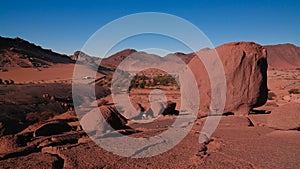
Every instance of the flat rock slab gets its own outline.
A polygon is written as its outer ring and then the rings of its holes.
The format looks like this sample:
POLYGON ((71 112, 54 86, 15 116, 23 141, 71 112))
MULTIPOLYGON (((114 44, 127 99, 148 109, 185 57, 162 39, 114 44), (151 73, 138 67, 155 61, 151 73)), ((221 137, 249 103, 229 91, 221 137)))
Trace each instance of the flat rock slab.
MULTIPOLYGON (((300 146, 299 138, 300 140, 300 132, 296 131, 291 133, 284 131, 278 131, 271 129, 267 127, 250 127, 248 128, 241 128, 237 129, 233 128, 221 128, 217 129, 213 136, 221 139, 223 144, 220 150, 214 155, 218 156, 215 159, 219 156, 218 153, 224 154, 228 157, 242 161, 247 161, 254 168, 300 168, 300 162, 299 164, 300 156, 298 155, 300 152, 299 148, 300 146)), ((213 160, 217 163, 223 163, 219 160, 213 160)), ((238 168, 238 166, 234 168, 238 168)))
POLYGON ((267 121, 269 114, 252 114, 248 116, 250 117, 249 118, 254 125, 255 126, 266 126, 267 122, 267 121))
MULTIPOLYGON (((246 127, 251 126, 251 123, 247 117, 243 116, 235 116, 231 115, 229 116, 220 116, 222 117, 213 116, 211 116, 217 120, 219 117, 220 119, 218 126, 219 127, 233 127, 237 128, 240 127, 246 127)), ((202 122, 205 122, 206 121, 208 117, 201 119, 202 122)))
POLYGON ((295 130, 300 129, 300 104, 291 102, 283 105, 279 107, 274 109, 268 117, 267 120, 267 124, 265 124, 269 127, 282 130, 295 130))
MULTIPOLYGON (((68 143, 61 145, 47 145, 39 150, 30 154, 19 156, 11 156, 0 161, 0 166, 4 168, 33 168, 131 168, 225 168, 300 168, 299 146, 300 132, 291 130, 287 131, 275 130, 271 128, 258 126, 248 127, 249 122, 247 117, 241 116, 222 116, 220 124, 207 143, 200 144, 198 140, 200 135, 204 119, 198 119, 189 134, 181 142, 171 149, 158 155, 147 158, 128 158, 117 155, 102 148, 85 136, 80 138, 85 138, 77 141, 79 142, 68 143)), ((157 121, 160 123, 140 124, 131 124, 141 128, 143 127, 147 130, 129 135, 136 138, 138 137, 142 140, 146 136, 150 137, 156 128, 167 129, 174 119, 165 117, 157 121)), ((125 147, 128 143, 124 142, 119 144, 125 147)), ((54 137, 50 137, 52 141, 55 141, 54 137)), ((140 151, 146 153, 148 149, 140 151)), ((57 142, 60 139, 55 137, 57 142)))

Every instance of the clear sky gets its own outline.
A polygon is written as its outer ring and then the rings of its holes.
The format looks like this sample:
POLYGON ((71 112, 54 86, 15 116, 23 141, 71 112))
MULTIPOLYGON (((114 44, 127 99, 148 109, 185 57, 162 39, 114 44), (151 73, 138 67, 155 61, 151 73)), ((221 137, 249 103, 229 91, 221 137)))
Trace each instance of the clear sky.
MULTIPOLYGON (((300 1, 296 0, 248 0, 250 1, 242 0, 229 1, 223 0, 216 1, 204 0, 183 0, 179 1, 173 0, 123 0, 117 1, 113 0, 97 1, 30 0, 19 1, 13 0, 5 0, 0 2, 0 36, 9 37, 19 37, 39 45, 45 48, 50 48, 57 52, 71 54, 76 50, 80 50, 86 41, 93 33, 106 24, 120 17, 130 14, 141 12, 160 12, 172 14, 183 18, 191 22, 201 29, 216 46, 229 42, 236 41, 253 41, 264 45, 270 44, 293 43, 300 47, 300 1)), ((120 47, 121 48, 134 48, 139 49, 144 47, 142 43, 137 43, 138 39, 120 47)), ((181 49, 174 47, 169 50, 186 52, 184 48, 181 49)), ((145 47, 152 47, 149 44, 145 47)))

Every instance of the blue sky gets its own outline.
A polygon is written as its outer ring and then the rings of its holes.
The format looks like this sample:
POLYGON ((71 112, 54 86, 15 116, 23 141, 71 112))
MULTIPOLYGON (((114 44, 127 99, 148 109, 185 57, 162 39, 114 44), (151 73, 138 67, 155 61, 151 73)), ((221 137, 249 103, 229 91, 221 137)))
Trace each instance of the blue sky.
MULTIPOLYGON (((300 1, 295 0, 285 1, 276 0, 226 1, 192 0, 188 1, 164 0, 144 1, 140 0, 106 1, 47 1, 33 1, 35 0, 21 1, 11 0, 11 1, 0 1, 0 36, 9 37, 20 37, 46 48, 50 48, 57 52, 71 54, 76 50, 80 50, 86 41, 93 33, 106 24, 116 19, 126 15, 141 12, 160 12, 172 14, 183 18, 194 24, 205 33, 215 46, 234 41, 253 41, 264 45, 270 44, 293 43, 300 47, 300 1)), ((157 36, 149 36, 142 38, 138 38, 124 42, 117 50, 124 48, 134 48, 138 49, 149 48, 159 45, 173 52, 177 51, 188 52, 184 47, 179 47, 174 43, 165 39, 157 40, 157 36)))

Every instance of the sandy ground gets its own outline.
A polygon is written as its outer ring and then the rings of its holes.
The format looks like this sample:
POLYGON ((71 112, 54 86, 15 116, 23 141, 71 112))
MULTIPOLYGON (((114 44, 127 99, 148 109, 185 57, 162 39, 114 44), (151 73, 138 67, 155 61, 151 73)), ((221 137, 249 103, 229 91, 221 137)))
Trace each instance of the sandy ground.
POLYGON ((289 102, 293 102, 300 103, 300 93, 293 94, 289 93, 289 90, 294 89, 298 89, 300 92, 300 70, 290 69, 269 69, 268 72, 268 82, 269 96, 271 92, 272 93, 276 95, 272 99, 268 99, 267 103, 263 106, 259 108, 258 109, 270 111, 274 108, 280 106, 289 102))
MULTIPOLYGON (((54 82, 71 83, 72 81, 73 74, 74 68, 74 64, 56 64, 48 68, 41 68, 37 69, 33 68, 18 68, 12 69, 6 72, 0 72, 0 78, 3 80, 10 80, 8 79, 14 80, 15 83, 21 83, 19 84, 30 83, 56 83, 54 82)), ((79 69, 78 74, 75 76, 85 81, 88 82, 92 81, 88 79, 82 79, 86 76, 92 76, 96 72, 90 68, 90 67, 82 65, 77 65, 79 69)), ((96 73, 96 77, 99 78, 103 76, 102 74, 98 73, 96 73)))
MULTIPOLYGON (((158 155, 146 158, 129 158, 116 155, 101 148, 89 139, 80 139, 79 143, 45 147, 39 152, 24 156, 0 160, 0 164, 3 168, 10 167, 26 168, 32 166, 43 166, 46 168, 51 168, 51 160, 49 157, 55 158, 55 157, 63 159, 60 167, 69 168, 152 168, 173 168, 177 169, 184 168, 300 168, 299 145, 300 131, 284 131, 276 130, 265 127, 249 126, 249 122, 246 117, 228 116, 223 116, 218 127, 210 139, 204 144, 200 144, 198 140, 204 123, 207 118, 198 119, 195 123, 190 133, 177 145, 168 151, 158 155), (37 157, 47 156, 42 158, 37 157)), ((141 141, 168 129, 176 118, 170 116, 161 118, 153 124, 131 124, 131 126, 142 131, 129 136, 140 138, 141 141)), ((144 153, 151 150, 151 145, 147 148, 137 153, 144 153)), ((128 148, 127 142, 122 142, 117 144, 128 148)), ((164 141, 158 144, 164 144, 164 141)))

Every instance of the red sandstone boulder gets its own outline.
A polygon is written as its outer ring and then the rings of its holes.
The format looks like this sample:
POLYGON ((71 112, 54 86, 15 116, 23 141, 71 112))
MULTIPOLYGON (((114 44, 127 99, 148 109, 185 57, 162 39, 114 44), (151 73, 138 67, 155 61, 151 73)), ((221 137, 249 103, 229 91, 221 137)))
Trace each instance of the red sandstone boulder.
POLYGON ((108 130, 114 129, 116 130, 127 129, 130 127, 126 126, 127 120, 124 116, 122 116, 114 106, 101 106, 100 105, 99 110, 95 108, 86 114, 81 118, 80 122, 83 128, 87 133, 92 132, 97 132, 97 134, 103 134, 108 130), (106 121, 107 123, 104 122, 106 121))
MULTIPOLYGON (((216 50, 222 62, 226 78, 227 88, 226 103, 224 112, 231 112, 242 115, 248 114, 250 109, 263 105, 267 99, 267 51, 261 46, 252 42, 236 42, 234 43, 230 43, 217 47, 216 50)), ((201 112, 207 112, 209 108, 211 96, 211 92, 210 83, 214 83, 214 81, 210 81, 206 70, 203 64, 198 57, 195 57, 190 61, 189 66, 194 73, 199 87, 200 97, 200 106, 201 112)), ((207 50, 202 50, 197 53, 200 57, 210 57, 214 54, 214 50, 206 49, 207 50)))

